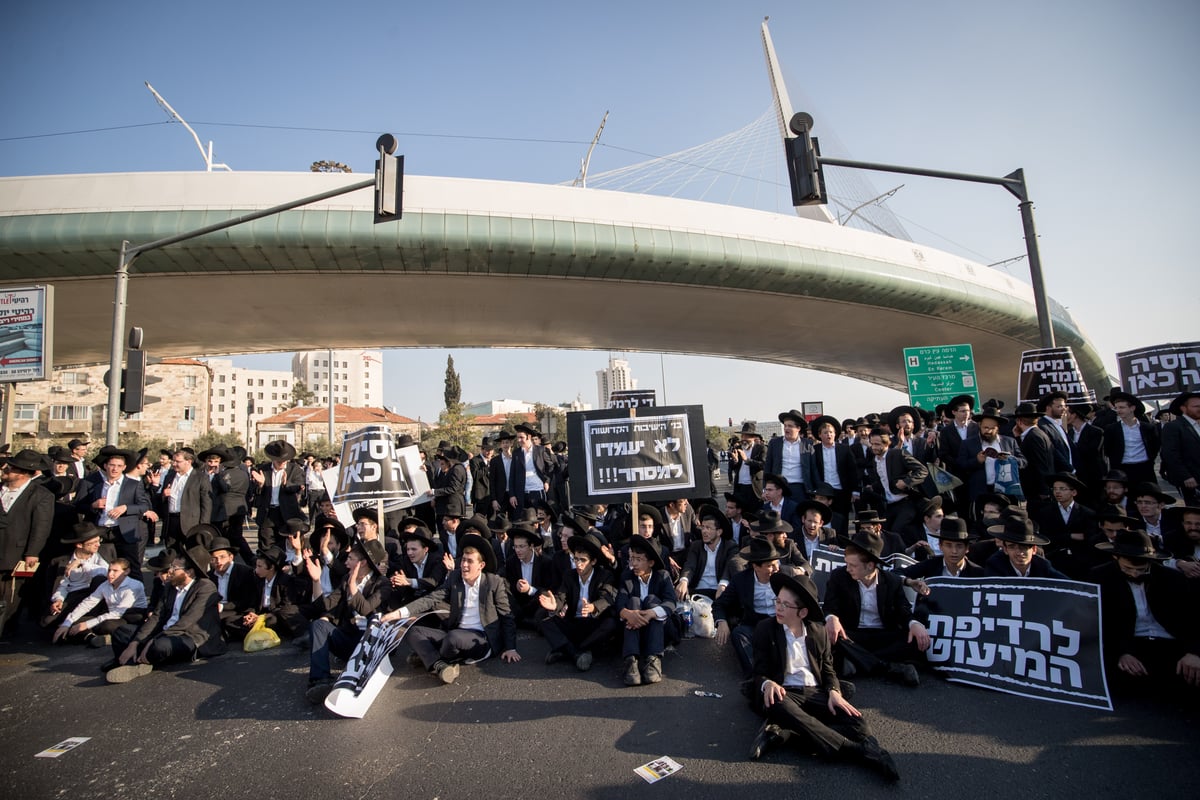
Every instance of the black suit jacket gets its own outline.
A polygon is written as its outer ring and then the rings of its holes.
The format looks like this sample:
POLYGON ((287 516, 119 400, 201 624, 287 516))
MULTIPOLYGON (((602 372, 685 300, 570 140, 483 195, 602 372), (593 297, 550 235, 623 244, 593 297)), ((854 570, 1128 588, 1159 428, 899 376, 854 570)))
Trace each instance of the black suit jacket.
POLYGON ((1073 550, 1084 554, 1089 546, 1088 542, 1096 531, 1095 512, 1077 501, 1071 510, 1070 516, 1064 521, 1057 501, 1043 508, 1035 517, 1040 534, 1050 540, 1050 544, 1047 548, 1049 555, 1061 550, 1073 550), (1083 539, 1074 541, 1071 537, 1072 533, 1083 533, 1083 539))
POLYGON ((1053 445, 1045 432, 1034 426, 1025 432, 1024 436, 1017 439, 1027 465, 1019 472, 1022 491, 1026 498, 1045 498, 1050 494, 1048 479, 1055 471, 1054 464, 1053 445))
POLYGON ((476 454, 468 461, 468 467, 472 478, 471 501, 481 512, 490 514, 491 484, 490 463, 480 454, 476 454), (487 503, 487 509, 483 508, 487 503))
POLYGON ((647 596, 643 601, 640 597, 640 580, 627 568, 622 574, 617 586, 616 607, 619 611, 628 608, 631 598, 639 598, 641 610, 646 610, 656 607, 662 607, 669 616, 675 612, 678 599, 669 574, 663 570, 653 570, 647 588, 647 596))
MULTIPOLYGON (((753 655, 751 693, 752 705, 761 711, 762 703, 762 693, 759 689, 767 679, 782 685, 787 667, 787 642, 785 630, 772 616, 759 622, 755 628, 752 640, 753 655)), ((830 645, 824 626, 819 621, 807 617, 804 621, 805 629, 805 641, 811 669, 818 681, 820 688, 828 692, 841 690, 834 668, 830 645)))
MULTIPOLYGON (((845 567, 840 567, 831 573, 825 590, 823 606, 826 616, 836 615, 849 632, 860 627, 861 599, 857 581, 850 577, 845 567)), ((912 608, 903 590, 903 579, 897 574, 887 570, 879 569, 875 589, 879 614, 885 630, 906 630, 912 618, 912 608)))
POLYGON ((1163 475, 1173 484, 1179 487, 1189 478, 1200 481, 1200 436, 1186 419, 1180 417, 1165 425, 1161 432, 1161 454, 1163 475))
POLYGON ((194 582, 184 598, 179 619, 172 627, 166 628, 166 623, 173 613, 178 590, 173 586, 166 586, 159 605, 154 613, 146 619, 135 635, 133 641, 139 644, 158 635, 183 635, 191 639, 200 658, 222 654, 227 649, 222 637, 218 606, 219 596, 215 585, 205 577, 199 577, 194 582))
MULTIPOLYGON (((180 529, 186 535, 189 530, 197 525, 210 523, 212 516, 212 493, 208 475, 194 465, 185 484, 180 504, 180 529)), ((173 486, 178 477, 177 473, 173 471, 167 476, 171 479, 164 483, 164 490, 169 486, 173 486)), ((165 497, 165 507, 169 509, 170 499, 165 497)))
MULTIPOLYGON (((781 435, 773 438, 767 443, 764 467, 765 474, 782 475, 782 455, 784 439, 781 435)), ((798 440, 800 456, 801 471, 806 491, 811 489, 812 461, 811 456, 814 449, 812 440, 802 437, 798 440)))
MULTIPOLYGON (((1110 464, 1115 469, 1120 469, 1125 460, 1125 444, 1122 429, 1124 423, 1119 421, 1104 428, 1104 448, 1110 464)), ((1150 422, 1139 420, 1138 426, 1147 455, 1149 463, 1153 465, 1157 458, 1161 448, 1161 441, 1158 427, 1150 422)))
POLYGON ((1072 473, 1074 469, 1070 459, 1071 449, 1065 434, 1065 430, 1058 430, 1056 426, 1045 417, 1039 417, 1036 425, 1047 435, 1052 447, 1055 472, 1063 472, 1072 473))
MULTIPOLYGON (((921 486, 928 474, 928 468, 917 459, 898 448, 890 448, 885 455, 885 468, 889 483, 888 490, 893 494, 923 497, 921 486), (906 483, 907 488, 903 490, 897 488, 897 483, 900 479, 906 483)), ((871 488, 881 499, 886 497, 872 456, 864 471, 864 479, 870 481, 871 488)))
MULTIPOLYGON (((124 475, 118 494, 118 505, 126 505, 126 510, 117 520, 117 526, 125 541, 132 542, 137 539, 141 516, 151 508, 150 499, 141 480, 124 475)), ((82 484, 76 501, 76 509, 86 520, 91 521, 103 527, 108 527, 101 519, 109 519, 91 506, 104 495, 104 483, 102 479, 91 483, 86 482, 82 484)))
MULTIPOLYGON (((595 608, 593 616, 598 618, 611 613, 616 600, 616 579, 613 571, 601 566, 595 566, 589 586, 589 600, 595 608)), ((576 614, 579 606, 581 589, 578 573, 573 570, 562 574, 557 591, 555 592, 556 606, 555 612, 570 617, 576 614)))
MULTIPOLYGON (((956 473, 966 484, 969 502, 973 502, 979 496, 988 490, 985 464, 979 462, 978 457, 985 447, 980 437, 976 435, 966 440, 959 449, 956 473)), ((1027 466, 1027 461, 1017 441, 1012 437, 1000 435, 995 443, 988 445, 1000 452, 1007 453, 1014 459, 1020 476, 1027 466)))
MULTIPOLYGON (((754 610, 754 589, 756 580, 753 568, 747 567, 733 575, 724 591, 714 602, 712 607, 714 623, 724 620, 732 627, 740 622, 756 622, 763 617, 754 610)), ((795 574, 791 567, 781 563, 780 571, 786 574, 795 574)))
MULTIPOLYGON (((308 520, 299 502, 306 485, 304 471, 300 466, 290 462, 286 465, 284 479, 279 492, 279 510, 283 520, 296 518, 308 520)), ((271 462, 266 462, 255 467, 265 476, 265 482, 258 490, 256 501, 256 524, 261 528, 264 524, 268 516, 272 492, 272 480, 273 466, 271 462)))
MULTIPOLYGON (((860 492, 862 488, 862 466, 856 458, 849 446, 843 443, 836 443, 835 448, 835 459, 838 477, 842 485, 842 490, 850 492, 860 492)), ((823 452, 823 445, 816 444, 811 458, 812 472, 816 477, 816 482, 829 482, 825 472, 825 466, 823 452)))
POLYGON ((26 487, 7 513, 0 507, 0 571, 11 571, 26 555, 39 556, 49 537, 54 517, 54 495, 42 485, 33 484, 26 487))
MULTIPOLYGON (((1017 573, 1012 566, 1007 554, 1003 550, 999 550, 988 559, 984 565, 985 577, 1017 577, 1017 573)), ((1057 569, 1044 557, 1036 555, 1033 559, 1028 577, 1041 578, 1068 579, 1066 575, 1057 569)))
MULTIPOLYGON (((680 573, 680 579, 688 579, 689 589, 695 589, 707 566, 709 555, 708 549, 702 540, 692 542, 687 551, 687 555, 680 573)), ((729 559, 736 549, 731 540, 721 539, 715 556, 716 578, 718 582, 724 577, 729 559)))
POLYGON ((510 592, 514 598, 521 597, 521 603, 536 599, 536 593, 556 588, 559 584, 559 579, 552 557, 544 553, 534 555, 532 561, 532 571, 530 583, 535 591, 534 595, 517 595, 517 583, 522 577, 521 563, 514 553, 510 553, 505 562, 505 577, 509 585, 510 592))
MULTIPOLYGON (((744 462, 748 469, 751 481, 750 485, 756 497, 762 499, 762 478, 766 455, 766 446, 760 441, 753 444, 744 462)), ((731 457, 729 463, 730 482, 736 490, 742 462, 736 461, 731 457)))
MULTIPOLYGON (((241 616, 254 609, 258 600, 255 587, 256 576, 253 569, 247 565, 235 562, 229 568, 231 572, 227 588, 227 598, 222 603, 221 615, 241 616)), ((215 587, 217 584, 217 576, 215 571, 210 571, 209 576, 215 587)))
MULTIPOLYGON (((480 620, 493 655, 516 648, 516 623, 512 613, 507 581, 500 574, 484 573, 480 577, 479 606, 480 620)), ((413 616, 435 609, 447 609, 450 613, 442 624, 444 630, 454 630, 460 626, 466 594, 466 586, 460 570, 451 571, 443 585, 429 594, 405 606, 413 616)))
POLYGON ((1092 424, 1086 424, 1079 430, 1072 433, 1071 454, 1075 469, 1075 475, 1086 484, 1093 497, 1099 497, 1102 491, 1103 477, 1109 469, 1104 447, 1103 431, 1092 424))
POLYGON ((249 478, 242 466, 238 465, 233 467, 223 468, 215 474, 210 482, 213 498, 211 519, 215 522, 223 522, 240 514, 245 515, 248 511, 246 500, 249 484, 249 478))
POLYGON ((957 428, 952 424, 947 425, 940 430, 938 436, 938 458, 944 467, 956 475, 962 477, 959 457, 962 446, 973 438, 978 439, 979 431, 977 422, 969 421, 966 427, 967 435, 965 439, 959 435, 957 428))
POLYGON ((525 482, 529 470, 533 468, 543 485, 543 491, 547 489, 554 467, 552 455, 548 453, 544 447, 532 445, 528 454, 524 454, 518 447, 514 447, 510 474, 507 483, 509 496, 517 498, 519 508, 524 506, 526 495, 525 482))
MULTIPOLYGON (((1187 579, 1178 571, 1153 563, 1145 587, 1147 604, 1153 616, 1189 653, 1200 654, 1200 617, 1195 612, 1195 597, 1187 579)), ((1121 655, 1131 652, 1136 618, 1136 606, 1129 583, 1115 562, 1110 562, 1095 569, 1090 576, 1100 586, 1103 629, 1106 658, 1115 662, 1121 655)))

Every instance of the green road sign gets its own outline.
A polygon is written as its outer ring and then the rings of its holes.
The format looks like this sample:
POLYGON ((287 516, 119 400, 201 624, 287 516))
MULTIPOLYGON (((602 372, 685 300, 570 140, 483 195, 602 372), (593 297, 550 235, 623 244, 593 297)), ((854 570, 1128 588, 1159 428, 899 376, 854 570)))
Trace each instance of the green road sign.
POLYGON ((974 407, 979 409, 980 403, 971 344, 904 348, 907 387, 911 405, 917 408, 931 409, 940 404, 944 404, 957 395, 971 395, 974 399, 974 407))

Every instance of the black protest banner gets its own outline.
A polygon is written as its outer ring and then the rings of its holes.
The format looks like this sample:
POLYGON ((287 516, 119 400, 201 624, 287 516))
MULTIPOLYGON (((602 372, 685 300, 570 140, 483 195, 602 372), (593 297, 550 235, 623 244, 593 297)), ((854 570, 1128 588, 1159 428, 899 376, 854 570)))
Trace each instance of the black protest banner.
POLYGON ((1095 403, 1095 393, 1087 387, 1070 346, 1024 351, 1021 358, 1018 380, 1018 402, 1036 403, 1041 396, 1060 390, 1068 395, 1068 403, 1095 403))
POLYGON ((1171 399, 1186 390, 1200 390, 1200 341, 1180 344, 1166 344, 1118 353, 1117 357, 1122 389, 1144 400, 1160 400, 1171 399))
POLYGON ((407 507, 425 501, 428 485, 423 473, 412 464, 416 447, 404 448, 414 452, 402 454, 396 450, 391 430, 385 426, 367 426, 344 436, 335 494, 333 498, 335 503, 348 503, 356 506, 383 500, 387 510, 407 507))
POLYGON ((653 407, 656 405, 656 393, 654 389, 645 390, 615 390, 610 393, 608 409, 653 407))
POLYGON ((1086 583, 1049 579, 972 578, 927 578, 932 593, 921 601, 930 610, 928 628, 933 641, 926 654, 929 663, 947 675, 949 680, 1031 698, 1112 711, 1103 666, 1099 587, 1086 583))
POLYGON ((567 414, 568 445, 574 466, 570 474, 570 491, 573 503, 607 503, 630 499, 636 490, 641 500, 664 500, 710 494, 704 435, 703 409, 699 406, 655 407, 632 418, 629 411, 620 409, 576 412, 567 414))
MULTIPOLYGON (((825 590, 831 573, 845 564, 844 551, 840 550, 830 550, 823 546, 819 546, 814 550, 811 564, 813 571, 812 577, 818 591, 818 599, 823 602, 825 590)), ((910 557, 903 553, 894 553, 883 558, 883 568, 890 570, 900 570, 918 562, 910 557)))

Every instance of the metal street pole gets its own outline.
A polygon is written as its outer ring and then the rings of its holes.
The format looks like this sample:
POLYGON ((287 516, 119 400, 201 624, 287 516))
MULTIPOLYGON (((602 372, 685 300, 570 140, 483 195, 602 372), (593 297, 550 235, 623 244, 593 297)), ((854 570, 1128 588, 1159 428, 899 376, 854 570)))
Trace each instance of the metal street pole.
POLYGON ((129 268, 138 256, 146 252, 215 232, 362 189, 376 186, 375 178, 370 178, 347 186, 317 194, 193 230, 160 239, 141 245, 130 246, 127 240, 122 242, 118 267, 116 273, 116 282, 110 363, 109 395, 107 409, 106 443, 115 446, 118 442, 120 414, 119 402, 121 382, 121 369, 124 347, 124 336, 129 268))
POLYGON ((858 161, 817 155, 817 162, 822 166, 834 166, 890 172, 989 184, 1002 186, 1018 199, 1027 251, 1030 263, 1030 276, 1042 348, 1050 348, 1056 345, 1045 291, 1031 201, 1029 197, 1022 169, 1018 169, 1006 176, 999 177, 858 161))

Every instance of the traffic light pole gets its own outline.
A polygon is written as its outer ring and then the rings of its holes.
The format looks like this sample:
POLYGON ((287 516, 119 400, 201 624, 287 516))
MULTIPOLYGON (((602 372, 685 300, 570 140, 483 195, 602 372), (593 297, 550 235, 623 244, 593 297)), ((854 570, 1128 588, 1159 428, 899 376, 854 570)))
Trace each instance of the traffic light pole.
POLYGON ((130 245, 128 241, 123 241, 120 249, 119 262, 115 275, 116 280, 110 360, 109 391, 106 428, 106 443, 114 446, 118 444, 120 413, 121 372, 123 357, 128 284, 132 264, 140 254, 222 230, 359 190, 377 186, 375 177, 341 188, 306 197, 287 203, 234 218, 226 221, 139 245, 130 245))
POLYGON ((1055 347, 1055 340, 1046 295, 1031 201, 1029 197, 1022 169, 1018 169, 1004 177, 998 177, 858 161, 817 155, 816 160, 820 166, 833 166, 889 172, 997 185, 1004 187, 1018 199, 1030 268, 1030 276, 1042 347, 1047 348, 1055 347))

